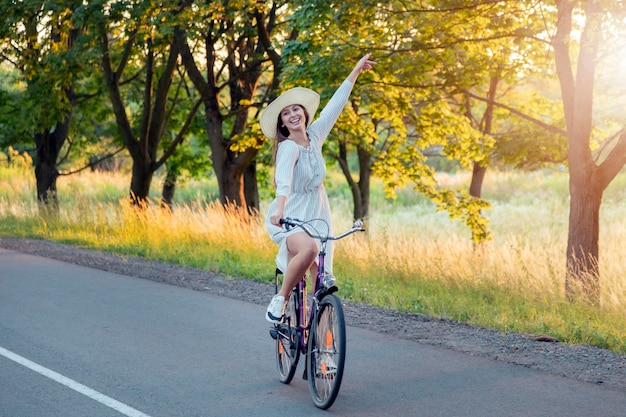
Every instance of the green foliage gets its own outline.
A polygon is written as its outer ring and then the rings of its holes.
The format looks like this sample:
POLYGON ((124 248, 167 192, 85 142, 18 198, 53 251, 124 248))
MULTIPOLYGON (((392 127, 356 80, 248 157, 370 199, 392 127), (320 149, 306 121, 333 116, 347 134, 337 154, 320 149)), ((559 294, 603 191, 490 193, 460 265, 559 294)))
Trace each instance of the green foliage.
MULTIPOLYGON (((360 55, 371 51, 378 64, 372 73, 364 73, 355 89, 354 100, 342 116, 327 148, 328 153, 337 158, 344 146, 348 151, 367 150, 373 172, 384 180, 389 196, 408 182, 455 218, 461 219, 471 229, 474 241, 489 239, 488 224, 480 211, 489 207, 487 202, 474 199, 457 190, 441 190, 425 155, 436 149, 445 157, 469 169, 476 163, 486 167, 494 163, 517 163, 529 167, 539 167, 547 161, 554 162, 562 153, 563 142, 549 142, 544 128, 534 128, 535 135, 514 135, 509 127, 521 125, 509 112, 488 110, 495 115, 495 122, 487 114, 486 95, 493 80, 498 80, 512 92, 523 76, 544 70, 546 44, 536 41, 544 29, 537 21, 541 6, 531 2, 478 3, 461 1, 454 7, 445 2, 387 2, 384 7, 378 2, 362 2, 358 8, 323 0, 302 3, 296 10, 291 24, 299 37, 288 42, 283 49, 285 59, 284 78, 286 87, 301 84, 320 90, 326 98, 360 55), (545 146, 536 147, 544 139, 545 146)), ((549 124, 554 114, 536 114, 541 111, 531 103, 528 107, 536 111, 527 118, 537 117, 549 124)))
POLYGON ((76 82, 92 72, 95 57, 86 44, 87 38, 81 35, 83 30, 82 9, 88 6, 69 1, 63 2, 45 2, 32 0, 20 2, 3 2, 0 8, 0 12, 5 17, 0 32, 1 39, 11 39, 10 49, 8 43, 2 42, 5 63, 10 62, 19 70, 21 79, 26 85, 19 107, 21 113, 14 120, 26 131, 43 127, 53 126, 64 118, 72 107, 71 99, 66 92, 73 88, 76 82))
POLYGON ((106 117, 100 100, 94 100, 101 93, 97 75, 98 55, 86 26, 96 4, 71 1, 46 2, 32 1, 5 2, 0 5, 0 12, 8 18, 3 20, 0 32, 0 49, 3 57, 0 90, 7 100, 1 100, 0 125, 8 127, 1 134, 0 143, 30 150, 34 156, 33 135, 52 131, 56 125, 71 116, 75 122, 70 128, 69 139, 64 145, 58 161, 59 167, 72 168, 82 164, 86 166, 89 156, 86 148, 99 141, 95 126, 106 117))

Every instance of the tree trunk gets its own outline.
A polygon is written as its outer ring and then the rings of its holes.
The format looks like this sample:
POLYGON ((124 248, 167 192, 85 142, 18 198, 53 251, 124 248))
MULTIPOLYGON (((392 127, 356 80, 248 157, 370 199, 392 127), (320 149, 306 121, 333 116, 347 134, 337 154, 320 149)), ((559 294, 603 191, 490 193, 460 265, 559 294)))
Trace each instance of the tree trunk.
POLYGON ((586 18, 581 36, 578 58, 575 66, 571 60, 569 42, 572 29, 574 3, 567 1, 557 1, 558 13, 557 28, 553 42, 557 74, 561 85, 568 140, 568 164, 570 173, 570 210, 568 240, 566 258, 566 295, 571 300, 578 298, 593 304, 600 303, 599 250, 599 214, 603 190, 611 180, 617 159, 615 151, 620 151, 619 147, 613 150, 601 169, 596 166, 590 147, 591 133, 593 126, 593 92, 598 49, 600 37, 596 36, 602 28, 602 10, 598 1, 591 0, 584 5, 586 18))
POLYGON ((578 299, 594 304, 598 303, 600 299, 599 252, 599 215, 602 196, 602 189, 593 180, 592 175, 577 176, 571 175, 570 180, 570 204, 569 227, 567 250, 567 268, 565 286, 567 298, 572 301, 578 299))
POLYGON ((481 198, 482 188, 487 169, 487 167, 483 167, 479 162, 474 162, 469 192, 470 195, 477 198, 481 198))
POLYGON ((365 217, 366 210, 363 201, 362 197, 358 183, 355 183, 350 187, 353 199, 353 217, 356 219, 361 219, 365 217))
POLYGON ((248 148, 241 152, 231 151, 229 142, 222 133, 224 121, 219 111, 217 100, 212 97, 205 102, 205 111, 207 122, 207 130, 211 151, 211 159, 218 183, 221 203, 225 205, 235 205, 250 211, 258 209, 258 191, 256 183, 256 167, 249 168, 258 152, 257 148, 248 148), (247 191, 252 199, 252 203, 247 201, 247 191), (245 189, 246 180, 251 188, 245 189))
POLYGON ((61 149, 67 139, 72 118, 72 112, 69 112, 64 121, 57 123, 53 132, 48 131, 35 134, 34 139, 36 146, 36 157, 35 173, 37 188, 37 198, 39 203, 46 209, 56 211, 58 210, 57 186, 57 179, 59 175, 57 167, 57 162, 59 155, 61 149))
POLYGON ((246 207, 246 203, 244 193, 244 176, 237 167, 226 161, 222 170, 222 176, 218 178, 221 200, 222 204, 226 205, 230 205, 232 204, 242 208, 246 207))
POLYGON ((370 192, 371 168, 371 155, 363 147, 357 147, 357 151, 359 163, 359 180, 355 181, 349 169, 347 143, 344 141, 339 141, 339 154, 334 156, 349 186, 353 200, 353 213, 354 219, 366 219, 369 214, 370 192))
MULTIPOLYGON (((492 76, 490 79, 490 83, 487 98, 487 106, 483 118, 481 130, 484 135, 492 135, 493 117, 495 101, 498 85, 500 80, 498 76, 492 76)), ((474 162, 472 176, 469 192, 472 197, 480 198, 482 193, 482 187, 487 168, 487 166, 482 164, 479 162, 474 162)), ((472 118, 468 105, 468 118, 472 118)))
POLYGON ((45 208, 55 211, 58 209, 57 186, 57 179, 59 175, 57 168, 56 162, 58 155, 58 150, 51 139, 44 138, 50 135, 44 134, 35 134, 35 142, 37 145, 37 159, 35 167, 35 172, 37 191, 37 201, 45 208))
POLYGON ((131 182, 130 189, 130 197, 133 204, 137 206, 143 206, 147 204, 150 190, 151 183, 153 176, 153 168, 151 162, 140 159, 138 159, 133 161, 131 182))
POLYGON ((173 201, 175 193, 176 188, 177 178, 176 174, 172 171, 168 169, 166 177, 164 181, 162 192, 162 196, 161 207, 171 212, 172 211, 173 201))
POLYGON ((256 173, 256 160, 253 160, 247 167, 244 173, 244 194, 249 214, 253 215, 257 215, 260 208, 258 185, 256 173))
POLYGON ((357 151, 359 163, 359 183, 358 181, 360 197, 360 208, 358 211, 355 203, 354 219, 367 219, 369 215, 371 183, 371 169, 372 161, 371 163, 372 156, 367 150, 358 146, 357 151))

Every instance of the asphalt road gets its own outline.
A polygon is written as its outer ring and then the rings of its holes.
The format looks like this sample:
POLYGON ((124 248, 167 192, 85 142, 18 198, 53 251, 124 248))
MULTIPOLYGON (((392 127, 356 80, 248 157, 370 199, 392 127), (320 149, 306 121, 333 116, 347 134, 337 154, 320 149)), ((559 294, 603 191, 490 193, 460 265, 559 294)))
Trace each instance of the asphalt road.
POLYGON ((524 367, 493 361, 360 329, 349 327, 346 369, 340 394, 332 408, 325 412, 316 409, 310 400, 307 383, 300 378, 301 368, 290 386, 279 383, 275 367, 274 343, 268 334, 268 325, 263 318, 264 306, 229 299, 202 292, 120 275, 0 249, 0 417, 58 416, 62 417, 141 416, 311 416, 322 414, 349 416, 416 416, 479 417, 548 416, 555 417, 626 416, 626 397, 623 392, 535 371, 524 367))

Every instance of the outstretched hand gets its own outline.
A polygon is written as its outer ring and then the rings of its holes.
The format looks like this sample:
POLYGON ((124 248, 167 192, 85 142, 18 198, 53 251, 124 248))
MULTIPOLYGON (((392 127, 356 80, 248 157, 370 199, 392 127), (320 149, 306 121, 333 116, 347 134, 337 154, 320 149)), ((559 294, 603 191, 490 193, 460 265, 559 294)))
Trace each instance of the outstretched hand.
POLYGON ((374 61, 369 59, 372 54, 368 53, 360 59, 348 77, 349 80, 354 84, 356 80, 362 71, 371 69, 377 63, 374 61))
POLYGON ((369 59, 371 55, 371 53, 367 54, 361 58, 357 64, 356 68, 360 69, 361 71, 366 70, 373 68, 373 66, 377 64, 376 62, 369 59))

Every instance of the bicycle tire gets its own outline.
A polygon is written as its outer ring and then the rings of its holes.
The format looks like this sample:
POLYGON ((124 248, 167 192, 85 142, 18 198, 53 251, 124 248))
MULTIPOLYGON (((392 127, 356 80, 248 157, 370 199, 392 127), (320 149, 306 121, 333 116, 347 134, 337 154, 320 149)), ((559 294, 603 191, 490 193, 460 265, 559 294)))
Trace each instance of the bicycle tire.
POLYGON ((345 320, 342 306, 339 298, 331 294, 324 297, 319 304, 319 308, 314 318, 308 338, 307 355, 307 368, 310 393, 314 403, 319 409, 328 409, 334 402, 338 394, 343 376, 346 350, 346 337, 345 320))
POLYGON ((285 384, 289 384, 293 378, 299 361, 300 351, 300 335, 298 329, 298 318, 295 306, 296 304, 297 291, 293 291, 292 295, 290 296, 285 310, 284 322, 276 326, 277 333, 276 344, 276 358, 280 381, 285 384))

